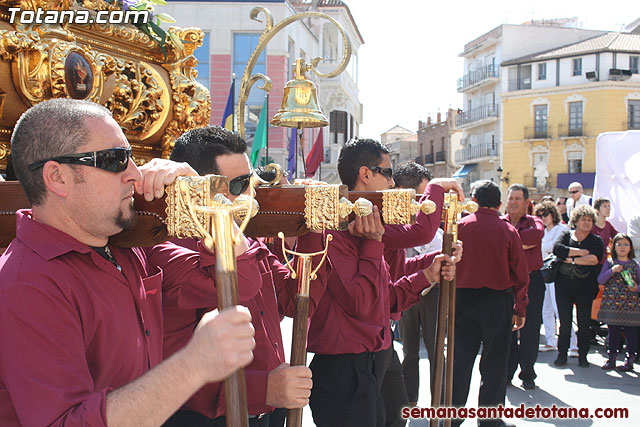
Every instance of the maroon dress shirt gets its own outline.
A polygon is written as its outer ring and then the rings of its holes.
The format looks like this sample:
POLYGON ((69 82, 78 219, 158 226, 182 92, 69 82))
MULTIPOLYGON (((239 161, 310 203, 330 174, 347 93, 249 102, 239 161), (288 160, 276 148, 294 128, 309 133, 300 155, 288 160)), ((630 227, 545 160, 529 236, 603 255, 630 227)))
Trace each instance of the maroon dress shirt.
POLYGON ((603 228, 598 227, 595 223, 592 228, 591 233, 597 235, 602 239, 604 250, 604 255, 601 260, 599 264, 604 264, 607 259, 607 254, 609 246, 611 240, 618 232, 615 228, 609 221, 605 221, 605 227, 603 228))
POLYGON ((167 292, 183 299, 187 297, 183 290, 189 288, 213 288, 211 274, 201 267, 200 261, 210 261, 215 258, 207 252, 196 253, 169 243, 146 249, 123 249, 112 247, 111 251, 122 271, 87 246, 61 231, 32 219, 30 209, 17 212, 16 237, 0 259, 0 426, 43 426, 47 425, 94 426, 106 425, 106 394, 139 377, 161 361, 163 332, 161 303, 162 293, 167 292))
POLYGON ((430 215, 419 212, 413 225, 386 225, 382 242, 353 237, 348 231, 332 232, 334 238, 329 247, 329 257, 332 261, 333 269, 328 281, 327 290, 320 302, 309 329, 308 350, 320 354, 341 354, 371 352, 387 349, 391 344, 389 322, 391 314, 399 313, 419 301, 421 291, 430 285, 419 267, 430 264, 435 254, 430 254, 405 266, 404 248, 416 246, 431 241, 440 222, 444 189, 437 184, 429 184, 426 189, 421 201, 428 198, 436 203, 437 211, 430 215))
MULTIPOLYGON (((254 360, 245 369, 249 415, 257 415, 272 411, 273 407, 266 405, 268 372, 285 362, 283 345, 280 327, 281 314, 291 317, 295 315, 295 296, 297 292, 297 279, 291 278, 290 271, 282 265, 261 241, 249 239, 249 250, 237 258, 238 284, 240 304, 249 308, 255 332, 254 360)), ((190 338, 197 323, 204 312, 214 309, 217 305, 217 299, 214 294, 208 296, 204 295, 199 300, 189 299, 190 303, 182 302, 178 303, 169 295, 163 299, 165 336, 164 350, 166 358, 184 346, 190 338)), ((186 409, 192 410, 211 418, 215 418, 226 413, 223 382, 209 383, 196 393, 185 405, 186 409)), ((318 278, 310 283, 310 317, 326 288, 326 280, 331 269, 329 263, 325 262, 318 272, 318 278)), ((304 253, 317 252, 323 249, 324 242, 322 233, 308 233, 299 238, 296 251, 304 253)), ((193 248, 197 241, 192 239, 174 239, 174 243, 193 248)), ((314 267, 319 261, 320 255, 313 258, 314 267)))
POLYGON ((520 317, 524 317, 528 299, 527 295, 529 278, 525 256, 522 246, 522 242, 517 231, 511 224, 500 219, 500 215, 497 211, 486 208, 479 208, 478 211, 461 219, 458 224, 458 237, 464 244, 464 255, 457 265, 456 273, 457 279, 457 288, 487 288, 497 290, 505 290, 513 288, 515 299, 514 314, 520 317))
MULTIPOLYGON (((541 269, 543 263, 542 259, 541 242, 544 235, 545 226, 541 219, 535 216, 525 214, 518 222, 515 226, 523 245, 532 246, 535 246, 524 251, 527 263, 528 271, 531 272, 541 269)), ((501 216, 502 219, 510 223, 510 219, 508 214, 501 216)))

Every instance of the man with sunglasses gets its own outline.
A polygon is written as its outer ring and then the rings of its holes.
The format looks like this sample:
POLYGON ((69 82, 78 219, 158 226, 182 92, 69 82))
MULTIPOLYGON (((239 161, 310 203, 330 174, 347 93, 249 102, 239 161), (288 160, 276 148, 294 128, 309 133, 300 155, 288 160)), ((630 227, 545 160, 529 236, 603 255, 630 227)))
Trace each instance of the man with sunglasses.
MULTIPOLYGON (((208 382, 221 380, 253 359, 253 331, 248 310, 241 307, 204 315, 187 347, 162 362, 162 320, 161 293, 170 292, 190 302, 192 293, 205 293, 212 288, 213 274, 205 265, 216 257, 204 250, 196 253, 168 243, 151 248, 122 249, 108 244, 109 237, 134 224, 133 194, 143 192, 147 201, 163 195, 165 186, 178 176, 196 174, 188 165, 157 159, 138 169, 132 160, 130 146, 118 124, 105 107, 86 101, 59 99, 42 102, 26 111, 17 122, 12 137, 13 165, 32 207, 18 211, 16 237, 0 259, 0 424, 4 426, 33 425, 160 425, 189 397, 208 382)), ((246 250, 246 245, 240 244, 238 254, 246 250)))
POLYGON ((590 205, 589 201, 589 197, 583 194, 583 188, 581 182, 573 182, 568 187, 569 197, 566 201, 566 212, 569 219, 571 216, 571 211, 576 207, 583 205, 590 205))
MULTIPOLYGON (((441 273, 449 280, 454 274, 453 260, 446 255, 428 254, 412 264, 405 263, 404 249, 427 243, 432 239, 440 223, 444 192, 451 190, 462 192, 455 180, 433 180, 427 187, 422 199, 429 198, 439 207, 432 215, 418 214, 415 225, 382 225, 377 207, 369 216, 355 218, 347 231, 330 231, 334 238, 329 247, 329 257, 334 268, 328 280, 327 289, 319 304, 309 329, 308 351, 316 353, 310 366, 314 374, 314 384, 310 400, 314 421, 319 426, 384 426, 386 417, 392 423, 399 423, 401 404, 407 402, 403 380, 392 382, 400 387, 389 394, 397 394, 386 409, 381 392, 384 377, 389 366, 396 364, 400 373, 399 362, 392 347, 390 324, 391 314, 400 312, 418 302, 422 291, 438 281, 441 273)), ((350 191, 377 191, 394 187, 392 168, 388 149, 375 140, 353 138, 342 148, 338 162, 338 169, 342 182, 348 186, 350 191)))
MULTIPOLYGON (((269 250, 262 240, 248 238, 249 249, 238 258, 239 281, 238 285, 240 303, 248 307, 252 315, 256 336, 255 359, 245 370, 247 385, 248 410, 251 416, 250 425, 275 425, 274 408, 299 408, 307 405, 312 385, 311 372, 306 366, 288 366, 285 362, 280 322, 282 316, 294 317, 294 301, 297 290, 297 281, 269 250), (247 271, 240 271, 240 264, 246 259, 258 260, 252 275, 247 271), (257 275, 260 280, 248 280, 244 278, 257 275)), ((243 139, 224 128, 217 126, 208 126, 187 131, 176 140, 171 156, 172 160, 189 163, 200 175, 213 174, 227 176, 229 180, 229 199, 234 200, 238 195, 249 192, 250 163, 246 154, 247 144, 243 139)), ((187 426, 192 425, 225 426, 225 404, 222 398, 224 388, 221 382, 209 384, 195 395, 170 419, 169 426, 187 426)), ((191 312, 180 310, 165 310, 165 356, 171 355, 187 343, 202 313, 195 305, 191 312)), ((310 314, 311 316, 326 287, 326 281, 330 268, 328 261, 321 268, 310 286, 310 314)), ((312 232, 298 238, 296 251, 305 253, 321 251, 324 247, 323 234, 312 232)), ((173 242, 192 249, 197 242, 192 239, 174 239, 173 242)), ((216 304, 216 300, 204 299, 213 308, 216 304)), ((312 261, 315 266, 319 261, 319 256, 312 261)))

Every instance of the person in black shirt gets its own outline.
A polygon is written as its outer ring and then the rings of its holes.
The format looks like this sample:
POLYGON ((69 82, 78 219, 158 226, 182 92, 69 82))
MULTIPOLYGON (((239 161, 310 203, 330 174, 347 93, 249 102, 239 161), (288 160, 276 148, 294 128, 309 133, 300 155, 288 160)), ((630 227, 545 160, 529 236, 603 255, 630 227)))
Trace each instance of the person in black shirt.
POLYGON ((571 217, 571 225, 575 230, 564 232, 556 241, 553 252, 556 256, 564 260, 559 269, 556 281, 556 299, 560 323, 560 330, 558 344, 558 356, 554 363, 557 366, 564 366, 567 362, 567 356, 573 312, 573 305, 576 304, 578 327, 577 337, 578 341, 579 366, 588 368, 587 354, 589 350, 589 330, 592 302, 598 291, 597 278, 599 270, 599 264, 604 252, 603 243, 599 236, 590 233, 596 218, 595 210, 591 206, 582 205, 572 210, 571 217))

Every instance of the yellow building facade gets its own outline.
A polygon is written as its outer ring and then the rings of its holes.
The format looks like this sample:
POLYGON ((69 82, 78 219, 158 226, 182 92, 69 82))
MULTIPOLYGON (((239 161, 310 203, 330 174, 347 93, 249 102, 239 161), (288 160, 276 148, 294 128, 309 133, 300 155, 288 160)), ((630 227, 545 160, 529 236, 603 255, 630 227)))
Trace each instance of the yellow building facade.
POLYGON ((629 126, 629 101, 640 100, 640 83, 607 81, 571 86, 519 91, 503 94, 502 110, 504 119, 503 125, 502 181, 504 189, 514 183, 521 183, 530 188, 534 194, 566 195, 568 182, 584 180, 585 193, 589 194, 595 169, 595 145, 597 136, 603 132, 627 130, 629 126), (575 118, 582 109, 581 119, 575 118))
POLYGON ((535 201, 547 194, 567 196, 569 183, 576 181, 582 184, 586 194, 592 194, 596 170, 596 140, 600 133, 640 128, 640 34, 608 32, 577 43, 503 62, 501 73, 507 77, 501 96, 502 120, 502 148, 500 160, 501 180, 503 189, 516 182, 529 187, 535 201))

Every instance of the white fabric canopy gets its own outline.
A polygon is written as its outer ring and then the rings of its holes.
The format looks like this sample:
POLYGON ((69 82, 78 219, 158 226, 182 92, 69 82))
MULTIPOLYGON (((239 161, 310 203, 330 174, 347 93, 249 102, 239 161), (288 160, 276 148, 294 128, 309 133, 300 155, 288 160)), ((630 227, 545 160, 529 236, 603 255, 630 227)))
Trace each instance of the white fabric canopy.
POLYGON ((609 220, 619 232, 627 232, 627 222, 631 217, 640 215, 640 131, 626 131, 624 132, 613 132, 603 133, 598 136, 596 143, 596 172, 593 201, 599 197, 608 197, 611 201, 611 214, 609 220))

